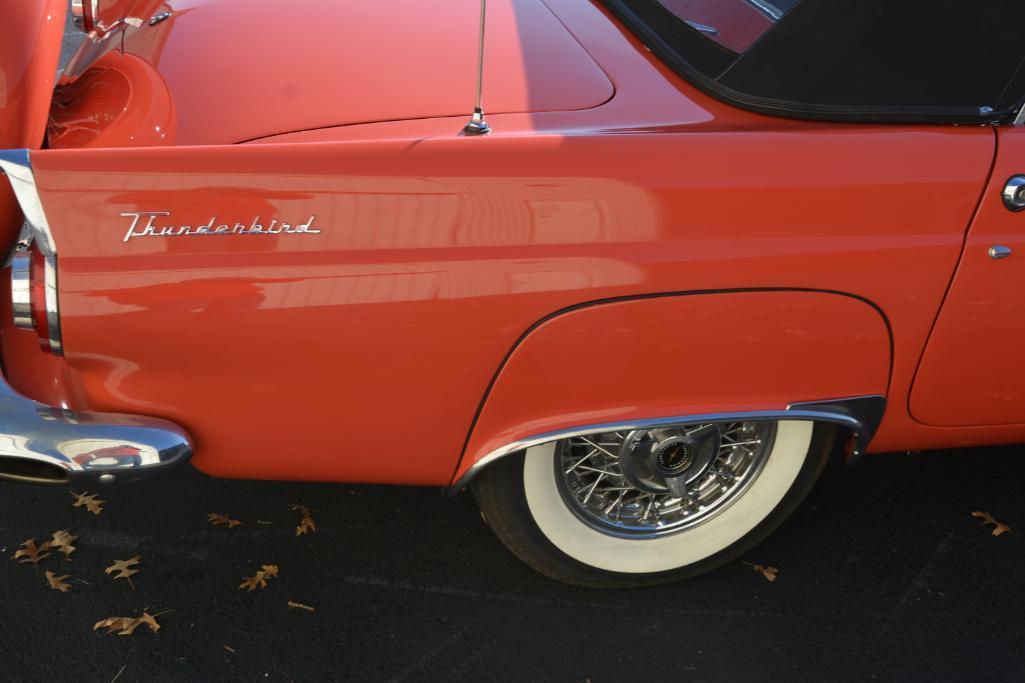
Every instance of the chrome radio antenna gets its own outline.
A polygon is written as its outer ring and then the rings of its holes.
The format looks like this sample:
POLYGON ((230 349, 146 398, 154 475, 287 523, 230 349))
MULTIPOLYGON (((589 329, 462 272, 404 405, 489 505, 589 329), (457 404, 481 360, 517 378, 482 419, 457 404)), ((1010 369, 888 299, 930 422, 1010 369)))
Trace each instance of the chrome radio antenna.
POLYGON ((483 111, 482 104, 485 36, 486 0, 481 0, 478 59, 476 87, 476 104, 471 118, 464 128, 464 132, 468 135, 483 135, 489 133, 491 129, 487 122, 483 111))

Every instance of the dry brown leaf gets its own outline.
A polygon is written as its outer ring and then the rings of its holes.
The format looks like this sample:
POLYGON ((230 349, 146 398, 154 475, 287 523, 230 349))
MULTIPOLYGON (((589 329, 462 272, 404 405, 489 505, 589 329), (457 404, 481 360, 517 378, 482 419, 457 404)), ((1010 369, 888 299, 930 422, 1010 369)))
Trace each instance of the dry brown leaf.
POLYGON ((65 560, 71 561, 70 555, 78 549, 72 543, 79 538, 64 529, 53 533, 51 540, 48 543, 54 548, 65 555, 65 560))
POLYGON ((208 521, 213 525, 227 525, 229 529, 242 524, 242 522, 238 520, 230 518, 227 514, 209 513, 207 516, 208 521))
POLYGON ((279 569, 277 565, 263 565, 260 570, 256 572, 254 576, 250 577, 243 577, 243 582, 239 585, 239 589, 244 589, 252 591, 258 587, 262 589, 267 587, 267 579, 277 577, 279 569))
POLYGON ((234 653, 236 652, 233 648, 227 645, 223 645, 222 648, 229 652, 234 653))
POLYGON ((131 636, 140 625, 144 625, 148 626, 150 630, 156 632, 161 628, 154 617, 158 615, 151 615, 144 611, 141 617, 112 617, 98 621, 94 626, 93 631, 97 630, 101 628, 106 628, 108 634, 113 633, 124 636, 131 636))
POLYGON ((46 570, 44 574, 51 589, 63 592, 68 592, 72 587, 63 580, 71 577, 68 575, 56 576, 53 571, 46 570))
POLYGON ((70 492, 75 499, 74 507, 79 507, 83 506, 90 512, 96 515, 101 514, 103 508, 102 506, 107 502, 98 498, 98 494, 90 495, 86 492, 78 494, 70 492))
POLYGON ((298 609, 305 610, 311 612, 315 612, 315 608, 311 606, 301 603, 289 600, 287 603, 288 607, 298 609))
POLYGON ((294 511, 297 511, 301 513, 302 517, 299 524, 296 529, 296 536, 303 535, 311 531, 316 531, 316 526, 312 516, 313 512, 311 509, 305 506, 293 504, 289 507, 294 511))
POLYGON ((992 532, 992 536, 999 536, 1004 533, 1012 531, 1011 527, 996 520, 987 512, 977 511, 973 511, 970 515, 982 519, 982 525, 990 524, 994 525, 992 532))
POLYGON ((160 627, 155 618, 155 617, 160 615, 151 615, 144 611, 142 615, 139 619, 140 623, 147 625, 153 632, 159 631, 160 627))
POLYGON ((778 573, 778 569, 771 566, 765 566, 758 564, 754 564, 749 562, 745 562, 748 566, 752 567, 753 571, 762 575, 770 582, 774 582, 776 580, 778 573))
POLYGON ((94 631, 105 627, 109 633, 120 631, 125 628, 136 620, 134 618, 126 617, 112 617, 98 621, 94 625, 94 631))
POLYGON ((113 578, 116 580, 122 578, 127 579, 131 585, 131 576, 139 572, 139 570, 133 567, 140 562, 141 557, 137 555, 129 559, 117 561, 112 565, 108 567, 104 570, 106 574, 116 573, 113 578))
POLYGON ((50 556, 51 545, 49 541, 37 546, 34 537, 22 543, 22 549, 15 552, 12 559, 16 559, 21 563, 30 563, 37 565, 42 560, 50 556))

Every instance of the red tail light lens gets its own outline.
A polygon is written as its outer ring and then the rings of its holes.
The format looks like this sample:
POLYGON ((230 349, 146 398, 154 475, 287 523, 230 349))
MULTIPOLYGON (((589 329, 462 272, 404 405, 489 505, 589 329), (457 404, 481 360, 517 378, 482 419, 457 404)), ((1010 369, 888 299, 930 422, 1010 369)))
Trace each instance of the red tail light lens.
POLYGON ((56 256, 46 256, 39 250, 31 245, 20 245, 16 251, 12 261, 11 271, 12 283, 11 289, 15 325, 20 328, 35 330, 42 348, 58 355, 62 355, 62 347, 59 317, 57 307, 57 283, 56 256))

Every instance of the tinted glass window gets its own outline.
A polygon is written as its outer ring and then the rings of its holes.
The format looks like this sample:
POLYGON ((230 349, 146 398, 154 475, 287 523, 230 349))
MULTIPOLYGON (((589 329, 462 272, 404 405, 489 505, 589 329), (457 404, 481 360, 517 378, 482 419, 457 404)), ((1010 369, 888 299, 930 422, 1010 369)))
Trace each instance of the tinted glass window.
POLYGON ((691 27, 701 32, 715 42, 734 52, 744 52, 783 16, 798 0, 778 0, 774 2, 767 0, 659 0, 660 4, 691 27))
POLYGON ((605 0, 606 4, 672 66, 709 93, 755 111, 813 118, 972 122, 1008 121, 1017 111, 1025 94, 1025 0, 806 0, 605 0))

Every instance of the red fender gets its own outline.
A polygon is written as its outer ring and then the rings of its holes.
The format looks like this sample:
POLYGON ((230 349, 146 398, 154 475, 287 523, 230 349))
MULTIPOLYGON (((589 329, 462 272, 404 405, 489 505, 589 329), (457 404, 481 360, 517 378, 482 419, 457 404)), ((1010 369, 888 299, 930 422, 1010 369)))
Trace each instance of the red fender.
MULTIPOLYGON (((0 3, 0 25, 2 32, 0 43, 0 149, 23 148, 37 149, 42 146, 52 92, 55 80, 67 10, 65 0, 19 0, 0 3)), ((22 218, 9 185, 5 180, 0 180, 0 249, 13 242, 21 226, 22 218)))
POLYGON ((662 296, 595 304, 556 315, 535 326, 512 351, 497 376, 479 414, 453 481, 458 481, 478 461, 509 444, 560 429, 636 419, 761 410, 784 410, 791 403, 870 395, 886 395, 890 373, 891 341, 887 322, 875 307, 860 299, 840 294, 809 291, 749 291, 662 296))

